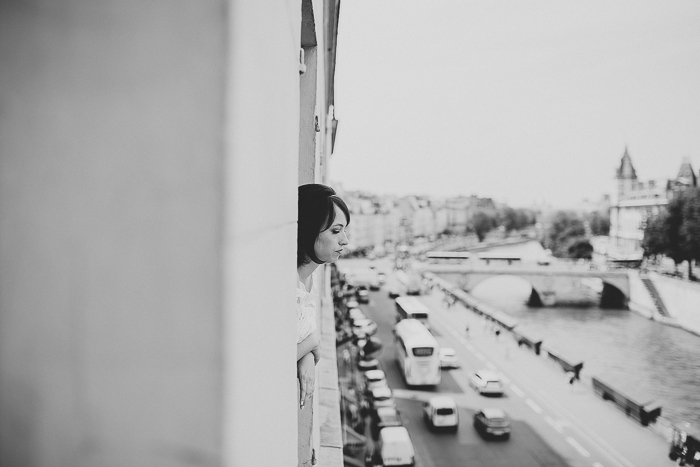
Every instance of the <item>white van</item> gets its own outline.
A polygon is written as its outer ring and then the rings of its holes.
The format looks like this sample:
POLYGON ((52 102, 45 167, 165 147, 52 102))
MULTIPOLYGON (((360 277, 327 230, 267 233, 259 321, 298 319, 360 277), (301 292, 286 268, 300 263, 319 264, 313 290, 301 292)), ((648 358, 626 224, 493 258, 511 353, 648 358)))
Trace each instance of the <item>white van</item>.
POLYGON ((383 428, 379 431, 379 439, 377 445, 377 453, 381 459, 383 467, 415 467, 415 452, 407 429, 403 426, 392 426, 383 428))
POLYGON ((457 431, 459 424, 459 418, 457 406, 453 398, 446 396, 436 396, 423 403, 424 418, 431 429, 438 429, 442 428, 457 431))

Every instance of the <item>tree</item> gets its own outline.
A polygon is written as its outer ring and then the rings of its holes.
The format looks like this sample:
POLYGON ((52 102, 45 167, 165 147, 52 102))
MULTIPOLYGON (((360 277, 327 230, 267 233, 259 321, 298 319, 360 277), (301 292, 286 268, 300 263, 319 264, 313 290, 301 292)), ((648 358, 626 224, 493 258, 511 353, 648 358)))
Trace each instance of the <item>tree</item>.
POLYGON ((546 242, 546 246, 552 250, 554 256, 559 257, 570 257, 569 248, 575 241, 586 240, 586 230, 583 221, 575 213, 568 211, 557 211, 552 218, 547 234, 546 242))
POLYGON ((505 207, 499 214, 499 222, 505 228, 506 232, 509 232, 523 229, 535 223, 535 215, 529 210, 518 208, 505 207))
POLYGON ((668 243, 668 238, 666 226, 666 213, 663 213, 651 218, 647 221, 641 246, 644 251, 644 257, 654 257, 660 255, 664 255, 666 250, 666 246, 668 243))
POLYGON ((664 255, 672 259, 676 265, 688 260, 688 277, 693 279, 692 262, 700 260, 700 190, 694 188, 679 193, 667 204, 666 211, 648 220, 645 230, 642 245, 645 257, 664 255))
POLYGON ((587 215, 587 220, 589 223, 592 235, 600 236, 604 236, 609 234, 610 226, 610 221, 609 214, 595 211, 587 215))
POLYGON ((692 261, 700 261, 700 190, 695 188, 684 192, 684 202, 682 210, 682 214, 683 220, 680 229, 680 235, 682 239, 684 252, 688 261, 689 273, 689 278, 693 280, 692 267, 692 261))
POLYGON ((580 237, 576 237, 568 241, 566 248, 567 255, 569 258, 580 259, 592 259, 593 248, 588 239, 580 237))
POLYGON ((483 211, 477 211, 472 217, 470 221, 470 226, 471 230, 475 232, 478 238, 479 242, 483 241, 487 233, 495 227, 497 226, 497 221, 495 217, 483 211))

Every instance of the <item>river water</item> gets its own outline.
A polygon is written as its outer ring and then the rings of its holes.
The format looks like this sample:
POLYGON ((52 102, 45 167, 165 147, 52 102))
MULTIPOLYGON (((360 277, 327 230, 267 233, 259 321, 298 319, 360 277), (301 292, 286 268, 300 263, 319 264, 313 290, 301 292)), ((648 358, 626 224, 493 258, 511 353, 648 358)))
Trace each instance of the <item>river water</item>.
MULTIPOLYGON (((506 276, 497 276, 481 283, 472 290, 473 295, 518 319, 520 326, 543 338, 545 346, 549 345, 567 355, 584 363, 582 375, 599 377, 622 389, 629 389, 630 393, 648 395, 662 405, 662 416, 678 426, 688 423, 700 429, 700 337, 683 330, 665 325, 645 318, 630 310, 604 309, 592 304, 585 306, 528 307, 526 303, 532 287, 524 279, 506 276)), ((530 255, 540 247, 537 241, 490 250, 494 253, 513 255, 530 255)))

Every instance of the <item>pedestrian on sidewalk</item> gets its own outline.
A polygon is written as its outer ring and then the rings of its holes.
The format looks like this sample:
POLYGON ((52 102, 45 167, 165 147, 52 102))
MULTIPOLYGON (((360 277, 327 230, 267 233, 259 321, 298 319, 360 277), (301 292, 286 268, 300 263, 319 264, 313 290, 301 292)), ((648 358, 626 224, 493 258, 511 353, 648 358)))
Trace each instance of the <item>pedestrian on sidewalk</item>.
POLYGON ((574 383, 576 378, 576 374, 574 372, 570 371, 569 370, 566 374, 571 390, 572 394, 574 391, 574 383))

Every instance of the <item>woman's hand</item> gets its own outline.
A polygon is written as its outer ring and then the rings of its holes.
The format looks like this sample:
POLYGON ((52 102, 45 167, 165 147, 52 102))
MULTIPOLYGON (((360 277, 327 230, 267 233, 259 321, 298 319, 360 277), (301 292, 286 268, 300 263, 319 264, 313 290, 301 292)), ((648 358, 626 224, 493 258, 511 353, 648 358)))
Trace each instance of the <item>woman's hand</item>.
POLYGON ((316 331, 315 331, 310 334, 301 342, 297 344, 297 361, 309 353, 313 353, 315 362, 317 362, 320 358, 320 339, 316 331))
POLYGON ((306 353, 297 363, 297 374, 300 386, 300 408, 304 407, 306 403, 311 397, 314 391, 315 379, 315 363, 313 353, 306 353))

